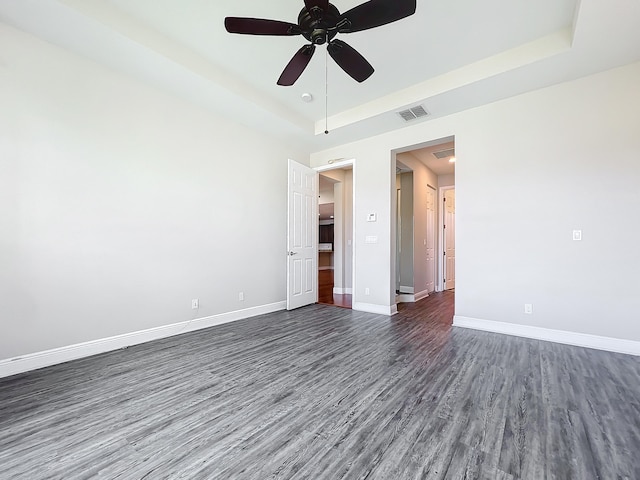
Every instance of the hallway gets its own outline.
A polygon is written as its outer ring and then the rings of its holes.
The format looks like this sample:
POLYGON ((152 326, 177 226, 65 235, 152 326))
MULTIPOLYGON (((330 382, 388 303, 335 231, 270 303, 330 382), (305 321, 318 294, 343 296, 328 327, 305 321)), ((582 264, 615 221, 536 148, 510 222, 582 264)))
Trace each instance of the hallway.
POLYGON ((325 269, 323 270, 319 270, 318 281, 318 303, 332 305, 345 308, 352 308, 352 294, 333 294, 334 284, 334 269, 325 269))

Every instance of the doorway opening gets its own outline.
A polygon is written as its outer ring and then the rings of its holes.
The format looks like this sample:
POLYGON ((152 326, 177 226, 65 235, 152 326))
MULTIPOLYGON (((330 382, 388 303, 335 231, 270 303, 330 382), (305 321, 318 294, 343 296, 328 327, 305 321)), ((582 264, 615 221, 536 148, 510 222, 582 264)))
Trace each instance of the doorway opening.
POLYGON ((440 291, 455 289, 455 185, 450 186, 445 186, 440 188, 440 208, 441 212, 440 217, 441 251, 442 262, 440 262, 441 270, 439 274, 439 287, 440 291))
POLYGON ((391 286, 396 295, 396 303, 415 302, 433 293, 455 288, 455 137, 447 137, 394 151, 392 157, 396 169, 394 204, 395 221, 391 225, 396 228, 391 238, 395 243, 395 277, 391 286))
POLYGON ((414 175, 412 169, 396 159, 396 290, 397 301, 411 301, 411 295, 415 294, 414 285, 414 186, 414 175))
POLYGON ((354 267, 353 237, 354 227, 354 198, 353 191, 354 161, 347 161, 325 167, 319 168, 319 201, 318 230, 318 303, 333 305, 345 308, 352 308, 353 279, 354 267))

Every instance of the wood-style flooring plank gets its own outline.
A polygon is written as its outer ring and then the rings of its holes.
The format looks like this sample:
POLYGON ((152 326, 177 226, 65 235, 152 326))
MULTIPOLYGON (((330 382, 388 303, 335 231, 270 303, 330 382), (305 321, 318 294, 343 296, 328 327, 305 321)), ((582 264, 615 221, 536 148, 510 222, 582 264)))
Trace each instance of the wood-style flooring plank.
POLYGON ((248 479, 309 479, 548 480, 640 479, 640 360, 634 357, 451 327, 454 293, 445 292, 402 307, 399 314, 391 318, 322 305, 266 315, 100 355, 0 380, 0 479, 248 479))

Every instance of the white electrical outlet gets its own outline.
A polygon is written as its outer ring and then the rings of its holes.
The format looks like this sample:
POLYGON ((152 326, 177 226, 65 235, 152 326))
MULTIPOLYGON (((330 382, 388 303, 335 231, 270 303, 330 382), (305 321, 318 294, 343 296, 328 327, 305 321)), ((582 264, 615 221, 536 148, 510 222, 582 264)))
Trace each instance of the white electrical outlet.
POLYGON ((370 290, 369 288, 365 288, 365 295, 370 295, 370 290))
POLYGON ((533 305, 531 304, 525 304, 524 307, 524 313, 527 314, 533 314, 533 305))
POLYGON ((573 230, 573 234, 572 237, 574 241, 581 241, 582 239, 582 230, 573 230))
POLYGON ((244 292, 239 292, 239 301, 244 301, 244 292))
POLYGON ((198 309, 199 307, 199 299, 192 299, 191 305, 192 307, 192 309, 198 309))

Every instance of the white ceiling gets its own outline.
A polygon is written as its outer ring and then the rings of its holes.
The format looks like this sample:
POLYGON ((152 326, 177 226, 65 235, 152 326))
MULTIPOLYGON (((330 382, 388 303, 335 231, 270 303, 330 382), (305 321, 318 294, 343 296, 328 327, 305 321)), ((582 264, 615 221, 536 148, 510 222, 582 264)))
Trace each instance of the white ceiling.
POLYGON ((436 175, 447 175, 455 173, 455 164, 449 161, 451 157, 439 158, 433 154, 447 150, 455 149, 454 142, 447 142, 420 148, 398 154, 397 159, 401 161, 406 156, 411 156, 421 162, 431 170, 436 175))
MULTIPOLYGON (((329 135, 323 135, 325 110, 324 93, 325 63, 324 47, 319 48, 309 67, 293 87, 278 87, 276 81, 285 65, 305 40, 301 37, 258 37, 226 34, 223 24, 225 16, 249 16, 295 22, 303 0, 272 0, 265 2, 233 0, 0 0, 0 20, 56 44, 192 101, 233 119, 313 151, 407 126, 395 112, 405 107, 423 103, 431 115, 420 122, 563 81, 640 60, 640 2, 633 0, 540 0, 532 1, 496 0, 419 0, 415 15, 395 23, 367 31, 340 36, 367 58, 377 71, 361 85, 352 80, 329 59, 329 135), (304 91, 312 94, 316 101, 306 104, 299 98, 304 91)), ((359 4, 361 0, 334 0, 340 12, 359 4)))

